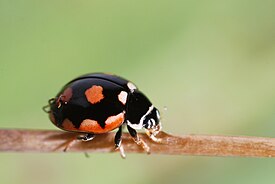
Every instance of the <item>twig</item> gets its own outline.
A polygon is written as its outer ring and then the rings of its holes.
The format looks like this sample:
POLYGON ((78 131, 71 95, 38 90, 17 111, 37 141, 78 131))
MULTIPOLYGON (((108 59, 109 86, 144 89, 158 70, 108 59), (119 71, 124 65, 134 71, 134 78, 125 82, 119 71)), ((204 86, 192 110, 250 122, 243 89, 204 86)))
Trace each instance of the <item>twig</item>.
MULTIPOLYGON (((153 142, 144 134, 139 134, 141 139, 142 139, 150 146, 152 154, 181 155, 194 155, 217 156, 228 156, 251 157, 275 157, 275 138, 248 137, 234 136, 195 135, 174 136, 162 132, 157 136, 162 139, 162 143, 157 143, 153 142)), ((42 130, 22 130, 0 129, 0 152, 62 152, 65 144, 66 144, 80 134, 60 131, 42 130)), ((107 133, 109 134, 98 135, 93 140, 88 142, 74 141, 66 152, 114 152, 114 142, 113 144, 114 133, 107 133)), ((144 153, 143 149, 133 141, 129 134, 124 133, 122 143, 126 153, 144 153)))

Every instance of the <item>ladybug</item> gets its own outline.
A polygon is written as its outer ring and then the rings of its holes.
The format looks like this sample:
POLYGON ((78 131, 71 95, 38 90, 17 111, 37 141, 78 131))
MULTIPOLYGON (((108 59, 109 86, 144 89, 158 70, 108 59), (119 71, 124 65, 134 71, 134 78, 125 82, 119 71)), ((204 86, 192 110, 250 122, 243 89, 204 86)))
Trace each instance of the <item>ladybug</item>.
POLYGON ((95 135, 109 132, 118 128, 114 139, 115 149, 119 149, 122 157, 125 157, 124 149, 121 143, 122 141, 122 127, 127 126, 128 131, 138 145, 142 146, 145 151, 149 153, 150 149, 146 143, 141 139, 139 137, 136 130, 144 129, 149 138, 157 143, 161 140, 155 137, 161 130, 160 114, 157 108, 153 106, 149 99, 131 82, 121 77, 114 75, 102 73, 90 73, 76 78, 66 84, 56 96, 56 97, 49 100, 49 104, 43 108, 47 112, 52 123, 59 128, 66 131, 83 133, 83 135, 78 136, 77 139, 84 141, 89 141, 93 139, 95 135))

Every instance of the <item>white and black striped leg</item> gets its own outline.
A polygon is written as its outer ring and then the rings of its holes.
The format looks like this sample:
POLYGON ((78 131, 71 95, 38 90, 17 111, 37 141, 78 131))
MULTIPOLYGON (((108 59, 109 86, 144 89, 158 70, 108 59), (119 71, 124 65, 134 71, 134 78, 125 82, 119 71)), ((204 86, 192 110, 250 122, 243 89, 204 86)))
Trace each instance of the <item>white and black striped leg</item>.
POLYGON ((88 141, 92 141, 90 140, 94 139, 95 135, 91 133, 86 133, 88 134, 80 135, 78 136, 77 139, 85 142, 88 141))
POLYGON ((150 147, 141 139, 139 137, 135 129, 134 129, 127 125, 127 130, 128 128, 129 133, 133 138, 134 140, 137 144, 138 145, 142 147, 149 155, 150 153, 150 147))
POLYGON ((115 141, 115 150, 119 149, 121 157, 123 158, 127 158, 126 157, 124 150, 124 149, 121 143, 122 141, 122 126, 120 126, 118 131, 117 132, 115 136, 114 143, 115 141))

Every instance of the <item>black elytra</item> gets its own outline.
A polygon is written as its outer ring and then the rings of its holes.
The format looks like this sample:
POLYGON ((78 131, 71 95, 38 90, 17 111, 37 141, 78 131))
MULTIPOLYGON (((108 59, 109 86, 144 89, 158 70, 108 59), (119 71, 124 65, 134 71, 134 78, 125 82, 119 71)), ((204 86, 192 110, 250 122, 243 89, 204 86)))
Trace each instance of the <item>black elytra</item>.
MULTIPOLYGON (((123 158, 125 155, 121 143, 121 131, 122 125, 126 125, 130 134, 138 144, 145 148, 149 148, 144 141, 141 141, 136 132, 136 130, 144 129, 149 137, 154 141, 160 142, 155 136, 161 129, 160 117, 159 112, 152 104, 146 96, 131 82, 121 77, 114 75, 102 73, 91 73, 79 77, 66 84, 56 96, 56 97, 49 100, 49 106, 50 110, 48 111, 50 118, 54 125, 66 131, 81 132, 87 134, 78 138, 84 141, 91 140, 96 134, 100 134, 108 132, 118 128, 118 131, 115 137, 115 147, 119 149, 123 158)), ((148 152, 150 150, 144 149, 148 152)))

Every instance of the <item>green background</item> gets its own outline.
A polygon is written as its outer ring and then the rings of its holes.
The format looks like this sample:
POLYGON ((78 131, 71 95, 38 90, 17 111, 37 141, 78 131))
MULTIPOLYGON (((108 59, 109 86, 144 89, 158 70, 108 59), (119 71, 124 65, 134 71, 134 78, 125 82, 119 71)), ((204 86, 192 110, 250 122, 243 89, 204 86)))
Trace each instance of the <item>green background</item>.
MULTIPOLYGON (((47 116, 41 109, 48 99, 54 96, 65 83, 77 76, 91 72, 101 72, 115 73, 131 80, 142 90, 161 111, 164 131, 178 135, 193 133, 201 134, 237 135, 275 137, 275 0, 239 0, 225 1, 211 0, 205 1, 171 0, 153 1, 143 0, 138 1, 128 0, 83 0, 73 1, 51 0, 45 1, 23 0, 0 0, 0 82, 1 86, 0 99, 0 127, 8 128, 56 129, 50 122, 47 116)), ((83 183, 154 183, 229 184, 233 183, 250 184, 266 183, 271 184, 275 182, 275 159, 241 158, 231 158, 129 154, 126 160, 122 160, 118 154, 91 154, 90 158, 85 158, 84 154, 56 153, 48 154, 0 153, 0 183, 20 184, 39 183, 64 183, 68 184, 83 183)))

